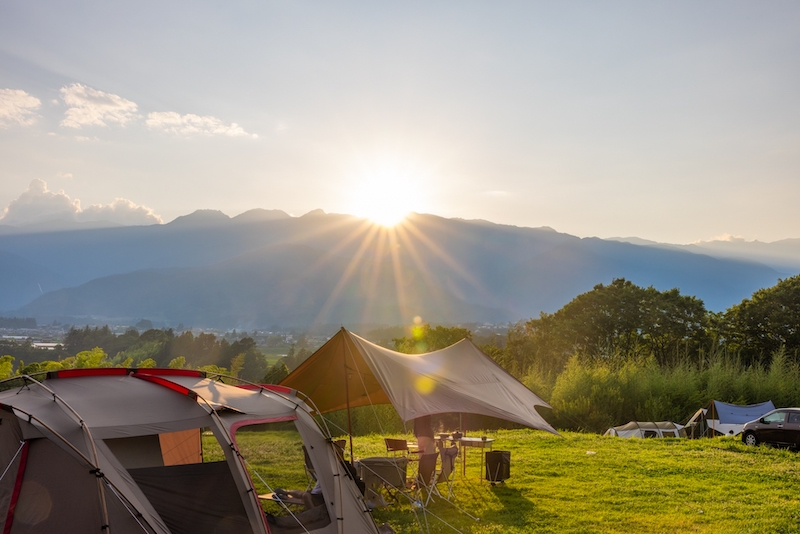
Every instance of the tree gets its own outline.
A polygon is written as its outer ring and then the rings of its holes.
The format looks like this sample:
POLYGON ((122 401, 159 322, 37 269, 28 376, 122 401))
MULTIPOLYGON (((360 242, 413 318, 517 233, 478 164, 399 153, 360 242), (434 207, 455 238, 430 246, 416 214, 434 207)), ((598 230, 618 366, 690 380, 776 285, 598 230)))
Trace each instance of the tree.
POLYGON ((541 313, 539 318, 512 327, 509 331, 504 364, 519 376, 532 370, 551 375, 561 373, 572 354, 584 359, 632 358, 653 355, 660 364, 676 361, 684 355, 694 353, 708 342, 707 329, 710 319, 701 300, 694 297, 681 295, 678 289, 659 291, 652 287, 642 288, 624 279, 615 279, 608 285, 598 284, 590 291, 580 295, 553 314, 541 313))
POLYGON ((792 277, 780 281, 775 286, 756 291, 750 299, 744 299, 740 304, 730 307, 721 319, 720 336, 734 348, 738 350, 747 363, 768 359, 782 347, 796 356, 800 350, 800 275, 792 277))
POLYGON ((283 360, 279 360, 269 369, 262 379, 262 382, 266 384, 277 384, 281 382, 285 377, 289 375, 289 370, 283 360))
POLYGON ((185 368, 186 362, 186 357, 180 356, 171 360, 168 365, 168 368, 173 369, 181 369, 185 368))
POLYGON ((9 355, 5 355, 0 358, 0 379, 5 379, 10 377, 13 373, 14 361, 14 357, 9 355))
POLYGON ((264 356, 261 352, 254 348, 243 354, 244 358, 241 370, 239 374, 239 378, 252 382, 257 382, 261 380, 268 370, 268 365, 264 356))
POLYGON ((89 351, 83 351, 77 354, 75 357, 73 368, 90 368, 107 367, 111 365, 107 360, 107 355, 100 347, 96 347, 89 351))
POLYGON ((419 354, 442 349, 452 345, 457 342, 463 339, 472 339, 472 334, 469 330, 458 327, 448 327, 438 326, 431 328, 429 324, 413 326, 410 337, 394 338, 393 341, 396 351, 409 354, 419 354))

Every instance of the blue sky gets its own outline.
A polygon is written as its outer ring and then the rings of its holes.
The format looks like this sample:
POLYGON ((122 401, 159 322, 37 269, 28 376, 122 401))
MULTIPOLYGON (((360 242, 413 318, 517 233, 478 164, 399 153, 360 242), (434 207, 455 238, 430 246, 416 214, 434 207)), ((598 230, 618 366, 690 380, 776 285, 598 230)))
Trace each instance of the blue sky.
POLYGON ((524 226, 547 226, 580 236, 634 236, 679 244, 728 234, 767 241, 800 236, 800 31, 800 5, 795 2, 338 2, 29 2, 8 0, 0 4, 0 207, 10 207, 1 224, 23 224, 27 213, 68 206, 86 216, 99 213, 130 222, 165 221, 204 207, 235 215, 252 208, 281 209, 297 216, 313 209, 370 216, 393 208, 524 226))

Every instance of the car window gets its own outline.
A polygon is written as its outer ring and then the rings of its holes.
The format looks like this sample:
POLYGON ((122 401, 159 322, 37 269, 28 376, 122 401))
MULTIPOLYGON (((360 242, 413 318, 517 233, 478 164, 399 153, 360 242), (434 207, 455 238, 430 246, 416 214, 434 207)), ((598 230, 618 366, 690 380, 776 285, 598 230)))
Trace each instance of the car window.
POLYGON ((775 412, 764 417, 764 422, 771 423, 782 422, 785 420, 786 412, 775 412))
POLYGON ((790 412, 789 414, 789 418, 788 422, 791 423, 800 423, 800 412, 790 412))

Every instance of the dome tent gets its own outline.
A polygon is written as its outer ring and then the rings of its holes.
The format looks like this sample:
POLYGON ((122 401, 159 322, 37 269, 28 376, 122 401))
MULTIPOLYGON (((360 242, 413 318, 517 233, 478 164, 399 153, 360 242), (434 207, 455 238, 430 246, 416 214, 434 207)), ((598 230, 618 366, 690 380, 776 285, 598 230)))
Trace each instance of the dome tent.
POLYGON ((48 372, 44 378, 19 377, 0 383, 5 389, 0 395, 0 526, 8 534, 75 532, 184 534, 264 534, 271 532, 236 441, 236 430, 251 425, 279 422, 293 424, 306 447, 324 495, 325 520, 301 528, 300 532, 327 533, 357 532, 374 534, 378 532, 358 489, 328 438, 309 414, 307 405, 290 389, 241 388, 208 378, 204 372, 184 370, 107 368, 48 372), (211 462, 199 462, 200 429, 208 429, 218 441, 224 460, 211 462), (175 447, 176 442, 189 443, 188 447, 175 447))
POLYGON ((682 426, 670 421, 649 422, 632 421, 626 424, 610 428, 604 433, 604 436, 614 436, 624 438, 654 438, 677 437, 684 437, 686 436, 682 426))

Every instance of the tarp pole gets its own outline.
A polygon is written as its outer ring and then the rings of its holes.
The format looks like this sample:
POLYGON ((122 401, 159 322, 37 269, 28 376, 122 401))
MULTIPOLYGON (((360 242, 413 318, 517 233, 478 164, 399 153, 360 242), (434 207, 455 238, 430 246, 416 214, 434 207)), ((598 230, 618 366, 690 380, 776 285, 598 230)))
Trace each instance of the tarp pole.
POLYGON ((351 415, 351 409, 349 401, 349 388, 348 371, 345 357, 344 362, 345 381, 346 403, 347 411, 348 431, 351 463, 355 463, 353 452, 352 426, 351 415))

